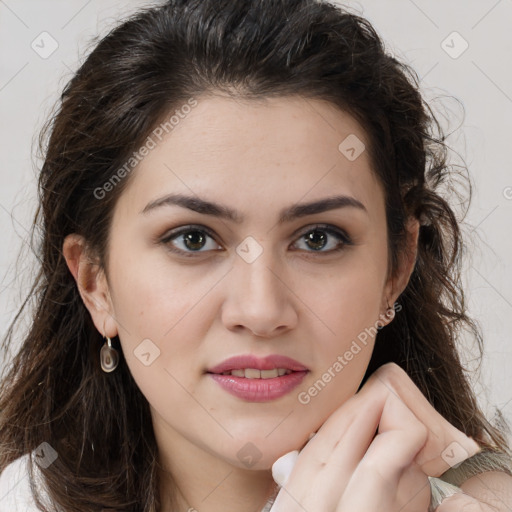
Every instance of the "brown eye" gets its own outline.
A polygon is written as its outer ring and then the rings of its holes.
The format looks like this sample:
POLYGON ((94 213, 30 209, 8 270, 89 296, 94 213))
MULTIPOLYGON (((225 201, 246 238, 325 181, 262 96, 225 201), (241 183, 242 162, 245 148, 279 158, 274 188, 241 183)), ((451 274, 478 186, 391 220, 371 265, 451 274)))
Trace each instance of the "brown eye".
POLYGON ((342 231, 329 226, 315 226, 314 228, 302 234, 299 240, 304 242, 307 252, 329 253, 343 249, 347 245, 352 245, 350 238, 342 231), (327 247, 329 248, 326 250, 322 250, 327 247))
POLYGON ((213 236, 204 228, 199 229, 198 227, 189 226, 172 231, 165 236, 161 241, 164 244, 172 251, 187 256, 195 256, 195 253, 203 253, 211 250, 215 250, 220 247, 214 240, 213 236))
POLYGON ((315 230, 310 232, 304 236, 304 240, 309 247, 315 250, 322 249, 326 245, 328 240, 328 236, 323 232, 318 230, 315 230))
POLYGON ((198 231, 191 231, 182 235, 182 239, 184 244, 187 248, 195 251, 200 249, 204 246, 206 238, 202 232, 198 231))

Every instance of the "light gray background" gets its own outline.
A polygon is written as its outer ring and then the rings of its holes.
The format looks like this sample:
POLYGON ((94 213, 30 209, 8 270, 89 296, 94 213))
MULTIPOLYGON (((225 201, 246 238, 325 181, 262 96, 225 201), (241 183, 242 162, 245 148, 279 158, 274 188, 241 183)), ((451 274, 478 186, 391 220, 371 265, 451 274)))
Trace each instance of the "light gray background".
MULTIPOLYGON (((510 219, 512 211, 512 177, 510 162, 512 103, 512 73, 510 62, 512 51, 512 0, 386 0, 363 0, 345 3, 354 11, 368 17, 385 40, 388 50, 412 65, 419 75, 426 98, 444 97, 443 103, 433 103, 443 127, 454 133, 448 140, 469 166, 476 192, 463 229, 469 243, 464 280, 470 313, 478 320, 484 335, 485 352, 480 379, 474 383, 480 402, 489 418, 495 417, 495 407, 500 407, 508 420, 512 423, 512 271, 510 265, 512 250, 510 219), (449 96, 455 96, 465 108, 465 118, 461 106, 449 96), (464 44, 468 44, 467 50, 458 56, 464 44)), ((4 333, 28 286, 34 262, 27 254, 17 267, 16 258, 21 246, 26 245, 27 233, 36 204, 35 177, 40 162, 34 155, 37 134, 64 85, 86 53, 89 40, 96 35, 104 35, 117 19, 148 3, 134 0, 0 0, 0 226, 2 237, 0 244, 0 334, 4 333), (42 58, 31 46, 34 40, 42 52, 50 50, 50 39, 41 32, 48 32, 59 46, 48 58, 42 58)), ((476 350, 467 343, 463 355, 470 368, 476 368, 476 350)), ((454 163, 461 163, 461 159, 452 154, 454 163)))

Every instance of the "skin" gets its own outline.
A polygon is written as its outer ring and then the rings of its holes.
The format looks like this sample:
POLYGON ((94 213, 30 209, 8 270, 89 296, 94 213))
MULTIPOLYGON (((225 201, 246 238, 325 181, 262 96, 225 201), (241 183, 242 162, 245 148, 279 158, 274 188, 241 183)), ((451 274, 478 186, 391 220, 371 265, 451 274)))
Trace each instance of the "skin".
MULTIPOLYGON (((357 512, 381 510, 388 512, 426 512, 430 503, 430 488, 427 475, 440 477, 449 467, 481 451, 479 445, 448 422, 433 408, 404 371, 394 363, 387 363, 373 373, 360 391, 338 408, 300 452, 288 480, 278 495, 271 512, 298 512, 306 510, 357 512), (379 432, 374 436, 376 426, 379 432)), ((504 473, 488 472, 474 476, 461 485, 461 492, 443 501, 435 512, 498 512, 511 510, 512 478, 504 473)))
MULTIPOLYGON (((74 234, 67 237, 62 250, 98 332, 110 337, 119 336, 124 357, 135 380, 149 402, 164 475, 161 490, 164 512, 171 510, 168 488, 173 480, 178 486, 178 511, 192 507, 201 512, 259 511, 274 488, 270 467, 282 454, 304 447, 310 434, 319 428, 355 394, 366 370, 375 343, 372 334, 354 357, 308 404, 299 403, 298 394, 310 388, 365 329, 377 324, 404 289, 414 266, 419 225, 414 219, 409 222, 409 246, 394 277, 388 273, 387 235, 383 190, 372 171, 367 151, 351 162, 337 147, 351 133, 369 146, 364 131, 352 117, 324 101, 289 98, 248 101, 212 96, 199 98, 198 105, 137 165, 115 208, 109 241, 107 273, 94 262, 94 254, 88 253, 84 239, 74 234), (285 354, 306 365, 310 371, 299 387, 283 397, 263 404, 246 401, 226 393, 204 371, 235 354, 285 354), (245 217, 239 224, 176 206, 162 206, 143 213, 149 203, 171 193, 182 193, 225 205, 245 217), (365 210, 348 206, 314 214, 279 225, 277 220, 283 208, 332 196, 348 195, 363 203, 365 210), (321 254, 303 239, 320 222, 345 231, 352 243, 330 252, 341 240, 322 231, 327 238, 321 254), (165 243, 161 241, 171 230, 192 224, 209 229, 213 236, 187 246, 181 236, 165 243), (143 365, 133 351, 147 338, 161 353, 149 366, 143 365), (250 264, 235 251, 249 235, 263 252, 250 264), (258 459, 251 467, 236 454, 251 442, 258 459), (189 258, 169 251, 172 246, 197 255, 189 258)), ((302 456, 301 467, 314 467, 311 454, 302 456)), ((369 440, 360 435, 358 452, 368 448, 369 440)), ((423 448, 416 443, 409 454, 409 462, 423 448)), ((295 476, 295 486, 305 488, 303 477, 295 476)))

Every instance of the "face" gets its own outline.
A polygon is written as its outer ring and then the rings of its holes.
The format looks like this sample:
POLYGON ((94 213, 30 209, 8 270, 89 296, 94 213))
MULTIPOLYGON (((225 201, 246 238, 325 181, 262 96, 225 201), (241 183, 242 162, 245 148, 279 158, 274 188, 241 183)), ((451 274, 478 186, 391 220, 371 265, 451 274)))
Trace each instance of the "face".
MULTIPOLYGON (((108 308, 107 329, 111 336, 118 334, 128 367, 150 406, 157 440, 162 448, 194 447, 240 468, 249 467, 245 454, 252 456, 251 469, 268 469, 281 454, 299 448, 332 412, 356 392, 366 370, 373 349, 376 323, 397 295, 388 279, 387 238, 384 193, 371 168, 369 156, 360 144, 369 145, 365 133, 352 117, 324 101, 295 98, 244 101, 212 96, 203 98, 138 165, 115 207, 108 250, 108 308), (257 395, 232 394, 219 381, 231 381, 206 372, 232 356, 251 355, 261 358, 275 354, 288 356, 308 370, 272 379, 278 389, 283 387, 279 379, 296 384, 294 388, 265 400, 264 379, 244 382, 261 390, 257 395), (178 204, 169 199, 172 193, 190 197, 194 202, 178 204), (219 209, 199 208, 203 201, 217 204, 219 209), (339 196, 330 206, 322 201, 339 196), (233 218, 216 214, 230 211, 233 218), (301 208, 320 201, 317 207, 301 208)), ((92 313, 100 333, 104 321, 99 310, 92 313)))

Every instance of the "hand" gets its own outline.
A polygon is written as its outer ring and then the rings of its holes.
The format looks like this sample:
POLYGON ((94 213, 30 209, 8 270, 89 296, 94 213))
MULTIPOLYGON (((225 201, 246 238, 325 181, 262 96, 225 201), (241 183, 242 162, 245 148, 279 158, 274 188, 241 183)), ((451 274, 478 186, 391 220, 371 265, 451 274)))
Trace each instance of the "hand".
MULTIPOLYGON (((387 363, 373 373, 359 392, 350 398, 329 417, 298 455, 291 474, 279 493, 270 512, 427 512, 430 504, 430 486, 427 476, 440 476, 452 466, 479 452, 480 448, 476 442, 452 425, 432 407, 404 370, 394 363, 387 363)), ((465 504, 479 506, 475 511, 493 510, 485 504, 479 504, 470 496, 462 494, 448 498, 438 507, 437 512, 459 512, 465 504)))

